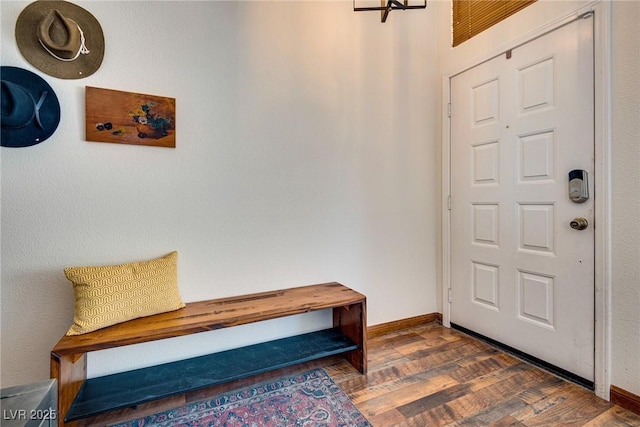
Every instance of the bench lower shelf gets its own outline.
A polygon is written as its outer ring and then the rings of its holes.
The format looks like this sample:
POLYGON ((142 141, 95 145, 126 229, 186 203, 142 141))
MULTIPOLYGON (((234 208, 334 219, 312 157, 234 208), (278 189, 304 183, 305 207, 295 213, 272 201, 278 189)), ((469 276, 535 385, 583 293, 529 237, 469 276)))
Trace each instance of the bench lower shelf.
POLYGON ((64 419, 68 422, 90 417, 116 409, 131 407, 147 402, 224 383, 296 364, 357 350, 358 346, 336 328, 309 333, 193 358, 85 380, 64 419))

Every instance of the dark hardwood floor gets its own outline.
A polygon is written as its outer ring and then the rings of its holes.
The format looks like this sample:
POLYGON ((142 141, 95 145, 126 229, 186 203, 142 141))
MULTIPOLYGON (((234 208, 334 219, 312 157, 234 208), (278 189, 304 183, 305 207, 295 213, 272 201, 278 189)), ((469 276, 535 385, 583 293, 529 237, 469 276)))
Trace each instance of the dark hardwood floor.
POLYGON ((532 366, 462 333, 433 323, 373 338, 369 342, 370 371, 366 377, 343 371, 340 365, 328 366, 326 370, 351 398, 374 426, 529 426, 640 426, 640 417, 597 397, 591 392, 532 366))
POLYGON ((640 426, 640 416, 596 397, 592 392, 532 366, 475 339, 435 323, 386 334, 369 339, 369 373, 361 376, 346 360, 334 357, 235 382, 226 386, 207 390, 89 420, 88 425, 104 425, 113 421, 131 419, 194 401, 206 399, 220 392, 226 392, 246 385, 321 366, 352 399, 357 406, 375 427, 406 426, 418 427, 435 426, 587 426, 591 427, 640 426))

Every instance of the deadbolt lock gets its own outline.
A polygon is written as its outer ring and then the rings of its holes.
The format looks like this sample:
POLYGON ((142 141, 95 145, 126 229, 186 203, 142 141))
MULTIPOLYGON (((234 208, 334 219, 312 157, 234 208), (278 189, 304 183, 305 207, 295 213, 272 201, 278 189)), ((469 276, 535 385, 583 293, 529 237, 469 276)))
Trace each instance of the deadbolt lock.
POLYGON ((573 219, 570 223, 570 227, 573 229, 579 230, 583 230, 587 228, 588 227, 588 223, 587 219, 580 217, 573 219))

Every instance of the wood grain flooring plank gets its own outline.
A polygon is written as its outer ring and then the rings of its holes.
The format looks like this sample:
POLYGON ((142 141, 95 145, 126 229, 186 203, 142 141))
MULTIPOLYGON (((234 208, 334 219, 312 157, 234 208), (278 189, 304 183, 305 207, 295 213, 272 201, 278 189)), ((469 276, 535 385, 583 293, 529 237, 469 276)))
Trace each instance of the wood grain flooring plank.
POLYGON ((358 372, 356 368, 351 365, 345 358, 339 357, 329 361, 332 363, 323 363, 322 366, 325 371, 330 375, 333 380, 337 382, 341 381, 345 379, 352 378, 356 372, 358 372))
MULTIPOLYGON (((521 409, 528 405, 521 399, 515 397, 518 402, 513 401, 515 395, 514 391, 529 384, 539 378, 536 370, 524 364, 518 364, 496 372, 509 372, 503 377, 494 374, 488 377, 493 380, 487 385, 474 391, 472 382, 468 394, 447 404, 458 413, 462 414, 464 418, 473 420, 470 425, 477 422, 493 422, 512 413, 503 411, 505 405, 512 409, 516 408, 521 409)), ((479 384, 487 384, 486 380, 479 384)))
POLYGON ((510 414, 526 406, 526 403, 514 396, 512 399, 504 400, 469 417, 464 418, 456 422, 449 425, 451 427, 482 427, 490 425, 506 417, 510 414))
POLYGON ((471 387, 471 391, 477 391, 485 388, 516 375, 531 369, 525 364, 519 363, 517 364, 493 371, 476 378, 471 378, 470 383, 471 387))
POLYGON ((369 352, 368 359, 368 365, 372 366, 376 369, 380 369, 389 366, 394 366, 398 363, 409 360, 403 355, 392 348, 386 348, 388 349, 383 349, 378 352, 369 352))
POLYGON ((529 404, 532 404, 548 396, 552 395, 559 390, 563 388, 572 386, 573 385, 558 377, 548 374, 548 376, 539 383, 518 393, 518 396, 523 400, 529 404))
POLYGON ((397 408, 398 411, 407 418, 411 418, 456 399, 467 394, 469 389, 468 384, 458 384, 413 401, 409 403, 402 405, 397 408))
POLYGON ((599 398, 587 391, 575 387, 571 390, 564 394, 566 398, 562 401, 527 419, 523 423, 529 427, 538 427, 559 425, 566 426, 583 426, 587 421, 597 417, 609 409, 613 405, 599 398))
POLYGON ((367 418, 371 424, 375 427, 387 427, 398 426, 402 425, 406 421, 403 415, 399 413, 396 409, 392 409, 373 416, 368 416, 367 418))
POLYGON ((456 341, 451 347, 447 346, 415 351, 411 353, 406 353, 405 356, 415 363, 425 366, 428 368, 451 364, 452 363, 470 363, 475 357, 486 357, 486 349, 478 346, 466 344, 460 346, 456 341))
POLYGON ((461 418, 469 417, 491 407, 491 403, 483 399, 475 393, 470 393, 445 404, 444 406, 449 408, 456 413, 460 415, 461 418))
POLYGON ((540 384, 534 384, 526 391, 518 394, 519 397, 527 402, 528 406, 511 415, 522 422, 526 423, 528 419, 538 416, 543 413, 550 410, 570 398, 576 399, 581 395, 588 392, 573 384, 561 380, 555 387, 549 388, 536 400, 532 399, 528 400, 524 398, 533 396, 535 392, 541 390, 540 384))
POLYGON ((538 373, 533 369, 524 369, 504 379, 476 391, 476 394, 488 402, 497 404, 503 400, 508 399, 516 395, 515 391, 525 388, 528 388, 531 383, 536 381, 539 377, 538 373))
POLYGON ((503 418, 492 423, 487 426, 491 427, 526 427, 526 426, 511 416, 507 416, 503 418))
POLYGON ((495 355, 489 358, 478 360, 470 364, 466 364, 450 374, 455 379, 462 382, 468 382, 481 377, 485 377, 490 374, 518 364, 518 362, 511 358, 503 358, 499 355, 495 355))
POLYGON ((382 336, 370 341, 372 345, 374 344, 381 349, 387 349, 387 348, 396 350, 400 347, 410 345, 415 345, 416 343, 420 343, 421 347, 425 347, 425 338, 419 334, 413 333, 409 333, 402 335, 397 335, 389 337, 382 336))
POLYGON ((477 353, 472 357, 471 356, 459 362, 460 367, 466 367, 477 362, 491 358, 504 356, 504 353, 502 353, 498 350, 493 348, 488 347, 482 350, 477 353))
POLYGON ((555 406, 565 401, 568 397, 566 393, 559 392, 541 399, 534 403, 529 405, 517 412, 512 414, 514 418, 522 422, 534 417, 549 410, 555 406))
POLYGON ((381 389, 376 390, 377 393, 367 393, 353 399, 354 403, 367 416, 372 416, 401 406, 444 389, 457 385, 458 383, 446 374, 438 377, 432 378, 427 382, 416 382, 409 385, 398 383, 393 387, 385 388, 383 393, 380 393, 381 389))
POLYGON ((432 427, 442 427, 450 424, 462 418, 462 416, 454 411, 446 405, 442 405, 425 412, 413 416, 406 419, 405 422, 399 425, 403 427, 423 427, 427 426, 432 427))
POLYGON ((424 383, 440 376, 446 374, 458 366, 454 364, 433 367, 425 361, 408 361, 410 362, 400 363, 394 366, 378 369, 370 370, 368 375, 364 376, 353 377, 339 383, 340 387, 353 397, 359 396, 363 394, 371 395, 374 393, 382 393, 406 385, 416 383, 424 383))
POLYGON ((618 406, 613 406, 613 407, 604 412, 584 425, 584 427, 627 427, 640 426, 640 415, 633 413, 618 406))

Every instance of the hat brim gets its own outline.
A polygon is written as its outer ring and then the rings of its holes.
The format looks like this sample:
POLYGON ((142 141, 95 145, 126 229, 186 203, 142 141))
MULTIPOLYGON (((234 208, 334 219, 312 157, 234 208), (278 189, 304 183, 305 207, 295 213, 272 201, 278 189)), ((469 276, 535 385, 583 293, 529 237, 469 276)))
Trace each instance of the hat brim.
POLYGON ((20 14, 16 23, 15 34, 18 47, 24 58, 35 67, 49 75, 65 79, 77 79, 86 77, 96 72, 99 68, 103 60, 105 44, 104 35, 100 24, 92 14, 83 8, 67 1, 39 0, 27 6, 20 14), (59 10, 64 16, 73 20, 80 26, 86 39, 85 44, 89 51, 88 55, 83 54, 73 61, 62 61, 54 57, 44 49, 37 37, 37 27, 52 9, 59 10))
POLYGON ((38 144, 46 140, 54 133, 58 126, 61 112, 58 98, 51 86, 43 79, 33 72, 17 67, 2 66, 0 69, 0 76, 2 80, 8 81, 19 85, 29 92, 36 101, 39 100, 43 92, 48 92, 43 102, 39 109, 39 115, 42 128, 37 125, 33 119, 29 124, 20 128, 14 129, 1 128, 0 145, 7 147, 26 147, 38 144))

